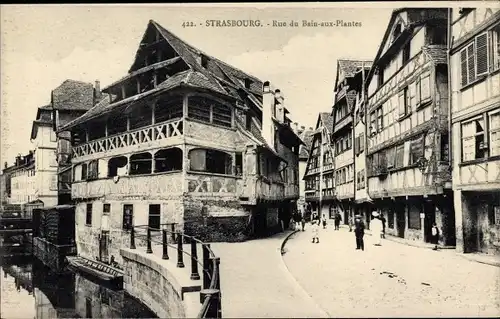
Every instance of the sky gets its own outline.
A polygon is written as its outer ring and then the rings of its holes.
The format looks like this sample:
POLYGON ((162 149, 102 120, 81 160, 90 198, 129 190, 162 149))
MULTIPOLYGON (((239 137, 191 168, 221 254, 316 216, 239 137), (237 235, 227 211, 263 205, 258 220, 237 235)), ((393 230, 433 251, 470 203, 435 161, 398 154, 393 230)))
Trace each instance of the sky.
POLYGON ((31 127, 38 107, 49 104, 51 91, 68 78, 92 83, 99 79, 102 88, 126 75, 132 63, 138 46, 150 19, 154 20, 183 40, 205 52, 272 84, 282 92, 292 120, 307 127, 314 127, 319 113, 331 111, 337 58, 373 59, 381 42, 392 11, 398 4, 386 2, 375 4, 351 3, 322 5, 313 3, 289 5, 215 5, 131 5, 2 5, 0 9, 1 23, 1 141, 1 163, 7 162, 11 164, 18 153, 25 154, 33 147, 30 142, 31 127), (259 20, 265 26, 241 28, 207 27, 205 22, 212 19, 229 20, 246 19, 259 20), (302 20, 358 22, 362 25, 357 27, 303 27, 302 20), (285 22, 285 27, 273 27, 273 20, 285 22), (289 26, 291 21, 297 21, 298 27, 289 26), (196 25, 183 27, 183 22, 196 25))

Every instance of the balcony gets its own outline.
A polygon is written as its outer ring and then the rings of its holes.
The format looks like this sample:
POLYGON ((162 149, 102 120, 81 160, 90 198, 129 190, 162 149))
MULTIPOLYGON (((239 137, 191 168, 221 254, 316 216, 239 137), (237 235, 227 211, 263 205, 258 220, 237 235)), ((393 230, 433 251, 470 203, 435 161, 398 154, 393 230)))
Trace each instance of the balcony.
POLYGON ((232 197, 239 196, 243 189, 243 185, 242 178, 238 176, 232 176, 223 174, 219 174, 198 172, 188 172, 185 181, 185 188, 189 193, 203 196, 232 197))
POLYGON ((105 197, 112 197, 118 199, 130 197, 147 197, 150 199, 158 199, 177 198, 183 193, 183 179, 182 172, 178 171, 174 172, 131 176, 126 176, 111 178, 105 178, 89 181, 74 182, 72 185, 72 190, 71 194, 73 199, 81 199, 105 197))
MULTIPOLYGON (((323 173, 333 170, 335 167, 336 166, 332 163, 327 164, 323 165, 323 173)), ((321 167, 317 167, 317 168, 310 169, 307 175, 309 176, 310 175, 319 174, 321 171, 321 167)))
POLYGON ((84 144, 73 147, 73 158, 81 157, 99 153, 109 152, 113 150, 148 143, 156 142, 183 136, 183 119, 176 119, 143 127, 122 133, 117 134, 96 140, 88 142, 84 144))

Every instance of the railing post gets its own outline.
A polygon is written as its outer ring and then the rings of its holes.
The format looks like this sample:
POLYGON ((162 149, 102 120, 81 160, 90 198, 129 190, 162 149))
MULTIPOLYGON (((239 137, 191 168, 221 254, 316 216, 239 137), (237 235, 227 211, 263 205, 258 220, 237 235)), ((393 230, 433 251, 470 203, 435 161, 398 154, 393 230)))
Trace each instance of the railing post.
POLYGON ((210 302, 209 300, 208 308, 204 317, 205 318, 221 318, 220 299, 220 290, 218 289, 204 289, 200 291, 200 303, 204 303, 205 299, 209 298, 210 302))
POLYGON ((151 238, 151 230, 149 226, 147 229, 147 249, 146 253, 150 254, 151 252, 152 254, 151 238))
POLYGON ((130 249, 136 249, 135 240, 135 230, 133 226, 132 226, 130 234, 131 238, 130 245, 130 249))
POLYGON ((167 230, 165 229, 162 230, 162 234, 163 252, 162 259, 166 259, 167 260, 169 259, 168 252, 167 235, 167 230))
POLYGON ((210 285, 210 280, 211 275, 210 268, 210 244, 204 244, 202 245, 203 263, 203 289, 208 289, 210 285))
POLYGON ((179 232, 177 235, 177 261, 177 267, 180 268, 184 268, 183 255, 183 237, 182 233, 179 232))
POLYGON ((191 274, 190 278, 193 280, 199 280, 200 276, 198 270, 198 262, 197 247, 197 243, 195 239, 191 237, 191 274))
POLYGON ((171 228, 172 242, 175 243, 176 243, 175 230, 175 224, 173 223, 171 224, 171 228))

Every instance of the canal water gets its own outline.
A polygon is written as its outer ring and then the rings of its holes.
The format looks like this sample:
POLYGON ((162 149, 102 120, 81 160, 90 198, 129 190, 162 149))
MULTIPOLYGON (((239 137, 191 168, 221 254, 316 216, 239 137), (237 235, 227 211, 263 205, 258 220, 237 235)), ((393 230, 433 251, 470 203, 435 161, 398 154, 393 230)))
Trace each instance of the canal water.
POLYGON ((7 261, 2 260, 0 281, 1 293, 0 319, 29 318, 39 319, 54 318, 157 318, 157 316, 146 307, 122 290, 107 286, 96 282, 92 279, 76 273, 55 274, 36 260, 29 258, 19 259, 7 261))

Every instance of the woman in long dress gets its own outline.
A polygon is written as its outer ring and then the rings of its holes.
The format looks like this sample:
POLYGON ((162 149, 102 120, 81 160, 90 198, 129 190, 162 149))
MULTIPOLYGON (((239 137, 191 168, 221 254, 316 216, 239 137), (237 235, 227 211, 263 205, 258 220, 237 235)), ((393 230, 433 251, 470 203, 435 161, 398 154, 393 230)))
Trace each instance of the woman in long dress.
POLYGON ((382 221, 379 217, 379 216, 378 212, 374 211, 372 214, 373 218, 374 217, 370 224, 370 229, 372 233, 375 243, 374 245, 379 246, 381 246, 381 240, 383 233, 383 226, 382 221))

